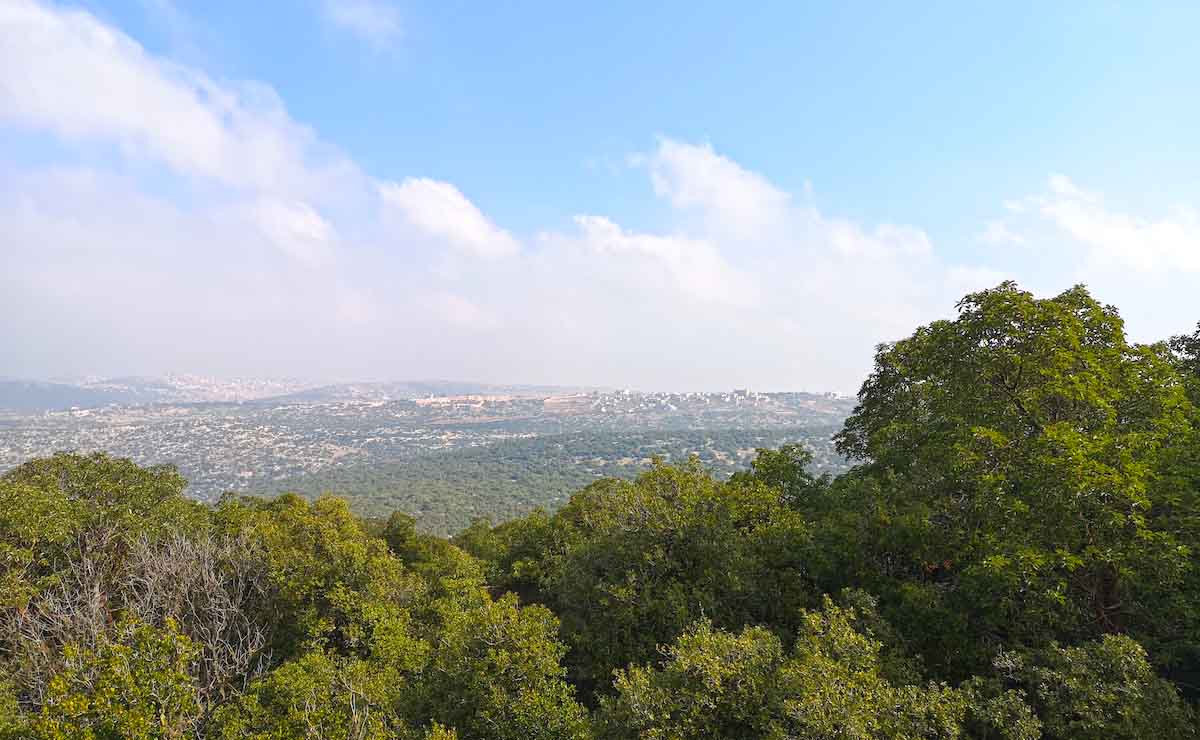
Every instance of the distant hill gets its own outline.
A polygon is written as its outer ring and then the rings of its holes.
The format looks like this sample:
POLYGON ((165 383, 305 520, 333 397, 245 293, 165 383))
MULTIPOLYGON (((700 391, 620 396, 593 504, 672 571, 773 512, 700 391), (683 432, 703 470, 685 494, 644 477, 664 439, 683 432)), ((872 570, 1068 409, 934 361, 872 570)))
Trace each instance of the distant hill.
POLYGON ((309 402, 318 403, 348 400, 359 401, 389 401, 435 397, 472 395, 542 397, 596 389, 578 387, 527 385, 501 385, 439 380, 421 381, 377 382, 356 382, 325 385, 266 399, 275 402, 309 402))
POLYGON ((319 385, 311 382, 289 379, 222 379, 191 375, 170 375, 162 377, 132 377, 44 380, 0 378, 0 411, 31 413, 113 405, 139 405, 161 403, 206 403, 213 402, 324 403, 344 401, 388 401, 426 398, 432 396, 463 396, 470 395, 542 397, 597 389, 559 386, 501 385, 439 380, 381 382, 353 382, 319 385))
POLYGON ((79 408, 93 408, 114 405, 141 405, 163 403, 237 402, 287 394, 313 387, 314 383, 292 380, 264 379, 220 379, 189 375, 170 375, 161 377, 128 376, 124 377, 41 380, 0 378, 0 410, 21 413, 31 413, 79 408))
POLYGON ((91 388, 68 384, 25 380, 0 380, 0 409, 23 413, 63 410, 75 407, 94 407, 115 404, 141 403, 146 402, 138 392, 123 389, 91 388))

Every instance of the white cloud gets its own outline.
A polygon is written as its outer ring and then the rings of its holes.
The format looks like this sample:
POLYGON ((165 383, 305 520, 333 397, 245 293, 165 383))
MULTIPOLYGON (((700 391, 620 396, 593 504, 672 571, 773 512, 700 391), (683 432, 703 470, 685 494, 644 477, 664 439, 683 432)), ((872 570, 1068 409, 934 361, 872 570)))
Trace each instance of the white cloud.
POLYGON ((287 202, 264 199, 257 204, 253 212, 253 218, 256 224, 271 241, 286 253, 307 264, 314 266, 330 263, 332 257, 332 248, 336 235, 332 225, 309 205, 302 202, 287 202))
POLYGON ((407 178, 401 183, 383 183, 378 187, 384 203, 397 209, 409 223, 428 236, 441 240, 464 253, 483 258, 492 259, 513 255, 519 251, 519 244, 509 233, 493 224, 483 213, 452 184, 426 178, 407 178))
POLYGON ((1073 284, 1084 284, 1097 299, 1117 306, 1134 341, 1156 341, 1191 329, 1200 315, 1200 294, 1195 287, 1200 271, 1200 211, 1186 204, 1154 215, 1135 213, 1132 208, 1116 206, 1105 194, 1081 185, 1065 174, 1051 174, 1041 193, 1003 201, 1005 220, 985 223, 982 240, 995 244, 1021 244, 1021 250, 996 250, 1009 268, 1005 276, 1018 279, 1022 286, 1042 294, 1054 294, 1073 284))
POLYGON ((663 137, 652 155, 634 159, 648 168, 656 194, 667 199, 677 208, 696 208, 709 215, 714 223, 741 236, 750 236, 777 223, 790 202, 789 195, 779 190, 759 174, 746 170, 735 162, 715 152, 710 144, 694 145, 663 137))
MULTIPOLYGON (((875 342, 899 338, 921 322, 949 314, 960 293, 1000 279, 1001 274, 947 262, 924 229, 900 223, 864 224, 818 210, 806 188, 799 198, 711 147, 663 138, 638 161, 653 187, 664 228, 632 228, 616 214, 580 215, 569 229, 544 231, 526 247, 451 183, 417 177, 378 181, 291 118, 274 92, 257 84, 224 82, 155 56, 92 15, 24 0, 0 1, 0 127, 20 147, 24 130, 62 141, 64 166, 24 170, 0 162, 0 344, 24 348, 13 372, 57 371, 110 372, 189 370, 208 372, 389 377, 450 376, 500 380, 689 388, 743 386, 853 390, 867 369, 875 342), (79 155, 100 147, 105 157, 79 155), (75 159, 106 163, 84 168, 75 159)), ((1097 207, 1060 183, 1054 198, 1097 207)))
MULTIPOLYGON (((24 0, 0 1, 0 127, 7 145, 20 148, 24 131, 51 135, 65 144, 64 166, 24 169, 0 164, 0 225, 6 238, 0 252, 0 315, 39 315, 56 323, 29 334, 37 322, 0 320, 0 337, 27 348, 19 361, 30 370, 69 363, 129 362, 129 367, 108 366, 108 372, 188 367, 217 372, 275 372, 279 370, 360 374, 372 365, 364 360, 393 333, 461 323, 472 314, 460 304, 441 311, 420 301, 434 258, 397 241, 379 217, 380 184, 289 116, 275 92, 261 84, 218 82, 198 70, 155 57, 119 30, 85 12, 24 0), (68 164, 98 150, 114 169, 108 172, 68 164), (91 327, 84 335, 65 330, 77 324, 91 327)), ((422 226, 441 225, 431 240, 497 255, 515 251, 515 241, 449 185, 451 195, 425 203, 436 212, 421 213, 422 202, 408 201, 408 216, 422 226)))
POLYGON ((220 85, 201 73, 151 57, 134 41, 83 11, 53 9, 27 0, 9 0, 0 6, 0 120, 35 130, 50 130, 68 139, 113 141, 128 153, 160 161, 176 173, 213 180, 232 187, 281 191, 303 196, 325 191, 348 164, 319 150, 310 131, 289 119, 275 93, 260 85, 220 85))
MULTIPOLYGON (((576 217, 577 234, 543 234, 541 259, 565 286, 562 295, 539 299, 552 306, 570 305, 571 323, 590 327, 589 334, 604 336, 598 326, 624 326, 644 336, 642 346, 677 349, 701 359, 697 365, 673 366, 677 384, 703 385, 701 377, 736 377, 738 363, 777 387, 803 385, 851 390, 865 370, 876 342, 902 337, 917 324, 951 312, 960 291, 978 289, 999 273, 943 263, 925 230, 903 224, 864 225, 827 215, 804 201, 799 203, 760 174, 744 168, 708 147, 661 138, 654 153, 632 157, 633 164, 647 168, 656 192, 676 218, 677 228, 663 233, 645 233, 623 227, 612 218, 592 215, 576 217), (714 353, 708 347, 728 347, 714 353)), ((629 343, 628 335, 617 334, 615 341, 629 343)), ((596 367, 606 362, 592 353, 596 367)))
POLYGON ((676 236, 665 236, 627 232, 607 218, 592 216, 577 216, 575 220, 580 230, 580 241, 586 248, 603 257, 632 257, 641 264, 634 263, 631 269, 646 269, 659 265, 673 283, 686 295, 696 300, 740 306, 750 305, 758 301, 753 283, 730 265, 713 245, 705 241, 676 236))
POLYGON ((1096 195, 1082 190, 1075 185, 1067 176, 1055 173, 1050 175, 1048 179, 1048 185, 1051 192, 1056 195, 1066 198, 1090 202, 1096 202, 1098 199, 1096 195))
POLYGON ((397 8, 384 0, 323 0, 322 9, 325 16, 331 23, 364 41, 377 50, 386 48, 394 44, 400 39, 403 29, 401 15, 397 8))
POLYGON ((1094 258, 1143 271, 1183 270, 1189 272, 1200 271, 1200 223, 1194 210, 1180 209, 1172 218, 1145 220, 1075 199, 1061 199, 1044 205, 1042 212, 1061 229, 1091 248, 1094 258))
POLYGON ((1027 241, 1025 237, 1012 231, 1004 221, 998 220, 991 220, 985 223, 980 239, 985 243, 996 246, 1015 245, 1024 245, 1027 241))
POLYGON ((877 259, 897 256, 902 257, 930 257, 933 252, 932 245, 926 233, 921 229, 907 225, 881 224, 868 234, 859 225, 842 220, 826 220, 814 211, 810 213, 819 226, 827 232, 830 244, 843 255, 860 258, 877 259))
POLYGON ((34 131, 49 131, 70 142, 114 143, 122 155, 163 165, 174 175, 227 189, 224 198, 242 202, 251 222, 287 253, 310 264, 327 263, 338 252, 338 232, 330 216, 342 208, 358 211, 381 194, 392 193, 415 225, 468 251, 491 256, 515 252, 516 240, 489 222, 454 186, 416 178, 398 186, 377 184, 337 151, 321 142, 307 127, 294 122, 273 90, 256 83, 219 83, 199 71, 156 58, 124 34, 83 11, 61 9, 27 0, 0 3, 0 123, 34 131))
POLYGON ((1028 222, 1030 228, 1049 226, 1056 235, 1066 237, 1087 250, 1088 259, 1094 269, 1121 269, 1147 273, 1162 273, 1171 271, 1200 272, 1200 215, 1194 207, 1180 206, 1166 217, 1144 218, 1109 207, 1101 194, 1083 189, 1066 176, 1056 174, 1049 176, 1046 193, 1022 199, 1020 212, 1036 218, 1028 222))
POLYGON ((436 314, 449 323, 459 327, 471 330, 484 330, 493 329, 499 326, 499 320, 469 299, 462 296, 447 292, 442 292, 431 296, 429 300, 431 307, 436 314))

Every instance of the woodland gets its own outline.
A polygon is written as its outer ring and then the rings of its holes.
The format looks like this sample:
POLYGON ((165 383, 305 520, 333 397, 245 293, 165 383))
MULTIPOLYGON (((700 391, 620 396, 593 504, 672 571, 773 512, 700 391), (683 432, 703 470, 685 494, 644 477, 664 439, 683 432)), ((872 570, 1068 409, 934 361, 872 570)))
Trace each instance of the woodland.
POLYGON ((813 472, 809 450, 797 443, 760 451, 749 469, 726 478, 693 461, 656 464, 634 479, 602 478, 578 490, 562 506, 495 523, 479 518, 449 539, 421 529, 409 512, 364 520, 339 498, 226 496, 213 506, 187 499, 179 472, 106 455, 62 453, 27 462, 0 477, 0 738, 109 740, 351 738, 358 740, 605 740, 955 738, 1024 739, 1196 738, 1200 688, 1200 331, 1152 344, 1131 343, 1119 313, 1079 287, 1042 299, 1008 283, 962 298, 955 318, 924 325, 905 339, 881 346, 836 445, 853 466, 836 476, 813 472))

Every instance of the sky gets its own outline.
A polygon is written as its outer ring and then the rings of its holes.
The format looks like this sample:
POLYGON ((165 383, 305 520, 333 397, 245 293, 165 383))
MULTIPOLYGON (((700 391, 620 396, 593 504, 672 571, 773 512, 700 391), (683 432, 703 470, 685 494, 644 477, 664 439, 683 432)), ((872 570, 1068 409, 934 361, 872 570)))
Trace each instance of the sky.
POLYGON ((1081 283, 1122 312, 1132 340, 1153 341, 1194 329, 1200 313, 1200 3, 929 3, 473 2, 406 0, 293 0, 286 2, 150 0, 0 0, 0 347, 0 377, 187 373, 337 379, 447 379, 682 390, 856 390, 871 368, 874 347, 953 313, 959 297, 1010 279, 1042 297, 1081 283))

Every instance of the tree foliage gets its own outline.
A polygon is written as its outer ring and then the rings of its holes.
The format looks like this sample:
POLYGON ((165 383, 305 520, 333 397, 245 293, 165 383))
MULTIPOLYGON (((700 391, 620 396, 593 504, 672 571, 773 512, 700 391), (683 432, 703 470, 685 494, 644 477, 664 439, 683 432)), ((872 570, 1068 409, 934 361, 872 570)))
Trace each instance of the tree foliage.
POLYGON ((0 738, 478 740, 974 738, 980 740, 1196 738, 1200 677, 1200 332, 1149 346, 1128 342, 1118 313, 1079 288, 1042 300, 1007 284, 963 298, 956 319, 936 322, 877 350, 875 366, 837 443, 858 465, 836 478, 815 475, 806 447, 762 448, 750 469, 723 480, 699 463, 655 464, 636 478, 596 480, 554 513, 538 509, 495 527, 480 518, 450 541, 421 530, 408 513, 363 522, 339 498, 226 498, 210 508, 188 501, 179 473, 102 455, 57 454, 0 475, 0 738))
POLYGON ((573 677, 587 688, 604 687, 617 667, 654 658, 658 645, 669 642, 695 620, 707 617, 725 628, 765 622, 786 631, 798 620, 798 609, 814 598, 803 567, 808 528, 780 491, 752 478, 722 484, 694 463, 685 467, 657 466, 634 481, 603 480, 583 490, 551 518, 538 515, 499 529, 499 580, 508 587, 551 608, 562 619, 564 635, 572 649, 568 657, 573 677), (771 592, 771 600, 758 597, 771 592))
POLYGON ((856 508, 877 521, 868 542, 858 542, 873 553, 876 573, 891 582, 884 587, 912 620, 921 621, 935 659, 971 671, 1000 644, 1084 639, 1125 631, 1147 638, 1159 603, 1143 586, 1151 582, 1161 591, 1181 588, 1191 567, 1189 535, 1160 512, 1176 493, 1157 484, 1175 443, 1189 434, 1194 413, 1165 346, 1128 344, 1118 312, 1093 300, 1081 287, 1042 301, 1008 284, 962 299, 959 318, 922 327, 911 338, 879 348, 874 371, 862 387, 859 405, 839 437, 839 449, 865 462, 864 475, 848 481, 848 497, 866 499, 856 508), (960 620, 939 620, 946 611, 962 615, 960 620), (928 629, 928 622, 945 628, 942 635, 928 629))

